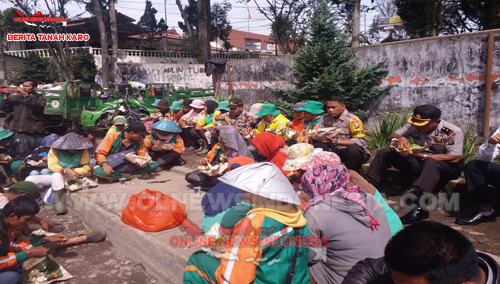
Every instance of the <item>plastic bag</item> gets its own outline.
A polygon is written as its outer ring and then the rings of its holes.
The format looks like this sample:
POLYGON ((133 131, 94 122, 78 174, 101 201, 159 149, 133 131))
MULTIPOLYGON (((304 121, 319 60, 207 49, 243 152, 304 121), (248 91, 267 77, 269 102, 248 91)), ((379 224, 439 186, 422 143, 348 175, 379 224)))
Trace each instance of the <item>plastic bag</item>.
POLYGON ((178 226, 181 224, 174 217, 174 213, 184 214, 186 205, 170 196, 157 191, 146 189, 140 193, 131 196, 128 203, 123 210, 121 219, 123 223, 135 228, 145 231, 152 232, 156 232, 173 228, 178 226))

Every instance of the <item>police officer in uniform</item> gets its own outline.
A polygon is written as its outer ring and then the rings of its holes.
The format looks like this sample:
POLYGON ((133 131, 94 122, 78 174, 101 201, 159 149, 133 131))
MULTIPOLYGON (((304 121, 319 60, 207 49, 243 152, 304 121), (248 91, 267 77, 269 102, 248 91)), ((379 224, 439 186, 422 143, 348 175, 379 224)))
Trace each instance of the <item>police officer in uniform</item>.
POLYGON ((326 141, 319 141, 313 144, 315 148, 321 148, 325 151, 329 151, 338 154, 342 161, 349 170, 359 171, 363 163, 365 163, 370 158, 370 152, 368 151, 362 122, 358 117, 351 113, 346 108, 345 99, 339 96, 335 96, 327 99, 327 113, 323 116, 318 124, 318 129, 324 128, 335 127, 341 128, 337 138, 326 141))
MULTIPOLYGON (((404 156, 395 151, 387 149, 379 150, 367 171, 366 175, 372 184, 378 187, 390 166, 394 167, 404 174, 410 174, 418 176, 410 191, 420 196, 424 193, 432 193, 440 183, 443 184, 459 176, 463 169, 462 153, 463 147, 463 131, 458 127, 441 119, 441 110, 431 105, 422 105, 415 108, 413 114, 408 120, 408 124, 388 137, 389 142, 394 138, 398 139, 398 149, 410 148, 408 137, 413 137, 414 143, 423 147, 429 145, 428 149, 423 152, 404 156)), ((430 215, 427 209, 418 206, 400 219, 406 225, 426 218, 430 215)))

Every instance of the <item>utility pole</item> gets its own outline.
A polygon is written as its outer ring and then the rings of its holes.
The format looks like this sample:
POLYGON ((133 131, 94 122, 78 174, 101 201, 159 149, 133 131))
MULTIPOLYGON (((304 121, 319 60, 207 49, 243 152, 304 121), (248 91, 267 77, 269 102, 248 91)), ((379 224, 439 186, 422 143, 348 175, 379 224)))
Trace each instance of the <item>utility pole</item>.
POLYGON ((165 22, 165 26, 166 24, 167 28, 164 32, 165 32, 165 52, 169 51, 168 50, 168 30, 167 13, 167 0, 164 0, 164 10, 165 18, 164 16, 165 22))

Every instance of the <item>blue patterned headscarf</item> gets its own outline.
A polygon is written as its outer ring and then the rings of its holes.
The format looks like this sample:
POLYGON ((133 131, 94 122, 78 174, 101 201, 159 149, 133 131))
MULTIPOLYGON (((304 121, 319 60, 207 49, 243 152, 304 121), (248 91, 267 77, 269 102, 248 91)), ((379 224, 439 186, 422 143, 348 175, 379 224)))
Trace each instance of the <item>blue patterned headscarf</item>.
POLYGON ((53 142, 54 142, 60 138, 57 134, 51 134, 47 136, 45 136, 42 140, 42 146, 45 148, 50 148, 53 142))

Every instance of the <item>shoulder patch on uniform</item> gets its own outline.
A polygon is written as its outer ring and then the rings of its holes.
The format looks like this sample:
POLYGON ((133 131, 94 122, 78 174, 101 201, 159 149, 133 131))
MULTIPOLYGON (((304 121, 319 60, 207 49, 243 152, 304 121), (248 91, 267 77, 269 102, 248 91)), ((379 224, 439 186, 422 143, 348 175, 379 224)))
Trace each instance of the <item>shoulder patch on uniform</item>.
POLYGON ((452 134, 446 141, 446 145, 453 145, 455 144, 454 140, 455 138, 455 134, 452 134))
POLYGON ((346 117, 343 115, 342 115, 338 118, 341 120, 342 120, 346 117))
POLYGON ((444 125, 441 129, 441 131, 448 135, 451 135, 454 131, 451 129, 445 126, 444 125))
POLYGON ((349 126, 350 134, 352 138, 361 138, 365 137, 364 131, 363 129, 363 125, 360 119, 356 117, 357 118, 350 118, 349 122, 349 126))

